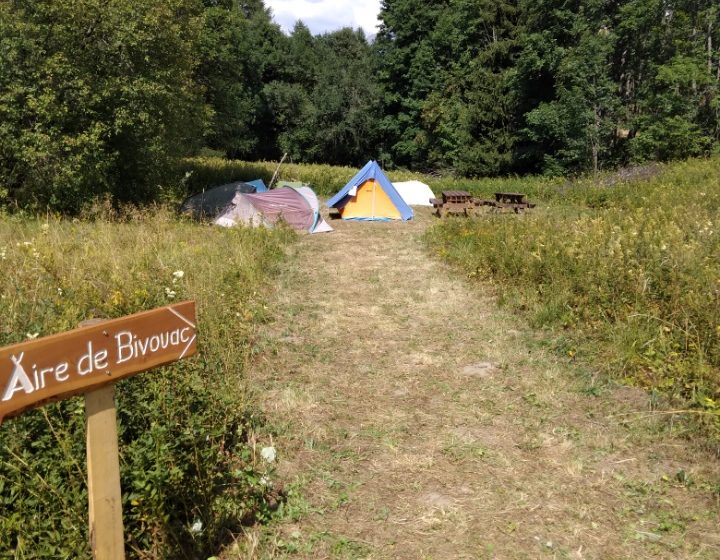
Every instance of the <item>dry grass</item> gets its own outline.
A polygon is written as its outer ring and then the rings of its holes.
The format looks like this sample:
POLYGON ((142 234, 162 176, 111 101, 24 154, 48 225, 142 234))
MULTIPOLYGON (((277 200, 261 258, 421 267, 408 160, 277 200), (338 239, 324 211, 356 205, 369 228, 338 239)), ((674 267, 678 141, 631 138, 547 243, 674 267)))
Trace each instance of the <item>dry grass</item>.
POLYGON ((268 352, 250 374, 250 382, 265 411, 280 429, 274 440, 279 452, 279 473, 293 488, 279 520, 268 529, 248 532, 226 556, 230 558, 575 558, 720 558, 718 486, 720 468, 716 460, 680 437, 666 416, 627 414, 648 409, 648 399, 642 391, 610 386, 552 350, 542 337, 496 307, 492 295, 455 277, 443 264, 426 256, 419 237, 433 218, 423 211, 413 223, 337 223, 334 234, 303 238, 282 277, 273 307, 278 319, 264 331, 268 352))

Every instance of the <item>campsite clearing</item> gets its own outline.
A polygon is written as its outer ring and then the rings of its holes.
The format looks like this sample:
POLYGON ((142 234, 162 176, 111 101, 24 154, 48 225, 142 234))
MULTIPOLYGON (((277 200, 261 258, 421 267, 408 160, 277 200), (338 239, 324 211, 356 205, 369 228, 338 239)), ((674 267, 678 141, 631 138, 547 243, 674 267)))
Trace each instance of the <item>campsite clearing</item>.
POLYGON ((552 348, 545 333, 532 332, 521 320, 498 308, 489 288, 480 290, 427 254, 420 236, 433 219, 429 208, 423 208, 412 222, 333 222, 334 235, 301 237, 282 275, 272 303, 277 320, 261 331, 266 352, 249 374, 248 384, 277 430, 273 441, 278 453, 278 477, 290 491, 277 520, 268 527, 249 530, 226 558, 371 558, 375 559, 548 558, 598 559, 613 558, 716 558, 720 556, 718 485, 720 469, 717 459, 676 433, 667 415, 650 413, 647 393, 613 385, 552 348))

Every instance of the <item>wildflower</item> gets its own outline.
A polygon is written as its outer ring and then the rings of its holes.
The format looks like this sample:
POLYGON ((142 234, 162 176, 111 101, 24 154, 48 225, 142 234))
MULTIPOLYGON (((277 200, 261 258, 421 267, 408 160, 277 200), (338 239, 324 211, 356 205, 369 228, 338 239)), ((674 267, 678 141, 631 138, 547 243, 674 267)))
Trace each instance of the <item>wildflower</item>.
POLYGON ((193 534, 197 534, 201 533, 203 529, 203 525, 202 521, 199 520, 195 520, 193 524, 190 528, 190 532, 193 534))
POLYGON ((110 301, 112 305, 117 306, 121 305, 124 301, 124 297, 122 292, 118 290, 114 290, 111 295, 110 297, 110 301))
POLYGON ((47 232, 49 231, 49 223, 43 223, 41 226, 41 230, 46 233, 47 232))
POLYGON ((26 338, 30 340, 36 339, 38 337, 39 333, 37 332, 33 333, 26 333, 26 338))
POLYGON ((166 297, 169 299, 171 299, 175 298, 176 294, 176 292, 168 287, 166 287, 165 290, 166 297))
POLYGON ((184 271, 182 270, 177 270, 172 273, 175 280, 178 280, 184 277, 184 271))
POLYGON ((276 459, 276 449, 271 446, 261 448, 260 456, 268 463, 273 463, 276 459))
POLYGON ((62 288, 58 287, 57 290, 57 294, 60 296, 62 296, 64 292, 63 292, 62 288))

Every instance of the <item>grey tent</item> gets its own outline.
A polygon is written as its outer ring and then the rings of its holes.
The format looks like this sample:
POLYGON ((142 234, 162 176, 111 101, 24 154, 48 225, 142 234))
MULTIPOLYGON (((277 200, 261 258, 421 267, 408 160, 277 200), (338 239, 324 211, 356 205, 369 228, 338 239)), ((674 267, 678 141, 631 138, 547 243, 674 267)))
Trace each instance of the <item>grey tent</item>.
POLYGON ((235 182, 215 187, 201 193, 188 197, 182 204, 179 212, 191 214, 195 219, 215 219, 227 206, 231 204, 236 195, 240 193, 245 194, 256 192, 256 186, 243 182, 235 182))

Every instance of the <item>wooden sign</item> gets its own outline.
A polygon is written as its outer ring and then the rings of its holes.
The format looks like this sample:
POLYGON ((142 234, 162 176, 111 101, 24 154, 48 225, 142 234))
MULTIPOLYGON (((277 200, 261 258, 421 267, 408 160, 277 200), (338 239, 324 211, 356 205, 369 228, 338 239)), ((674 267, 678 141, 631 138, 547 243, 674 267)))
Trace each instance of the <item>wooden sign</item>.
POLYGON ((0 422, 25 410, 77 394, 84 393, 152 368, 190 356, 196 352, 196 323, 194 302, 182 302, 176 304, 29 341, 0 349, 0 422))

